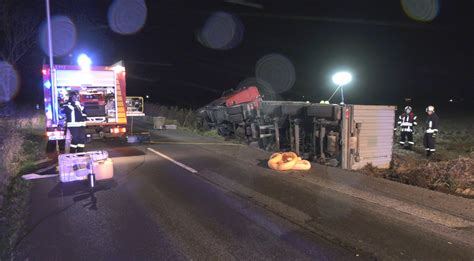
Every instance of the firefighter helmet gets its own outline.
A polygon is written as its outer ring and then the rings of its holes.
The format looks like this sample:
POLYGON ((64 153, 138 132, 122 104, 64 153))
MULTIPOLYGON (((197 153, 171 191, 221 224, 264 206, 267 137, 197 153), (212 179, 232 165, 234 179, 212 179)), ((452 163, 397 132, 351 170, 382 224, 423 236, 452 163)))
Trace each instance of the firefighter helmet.
POLYGON ((434 106, 429 106, 426 108, 426 112, 434 112, 435 110, 434 106))
POLYGON ((410 106, 406 106, 404 109, 404 110, 406 113, 410 113, 412 111, 412 107, 410 106))

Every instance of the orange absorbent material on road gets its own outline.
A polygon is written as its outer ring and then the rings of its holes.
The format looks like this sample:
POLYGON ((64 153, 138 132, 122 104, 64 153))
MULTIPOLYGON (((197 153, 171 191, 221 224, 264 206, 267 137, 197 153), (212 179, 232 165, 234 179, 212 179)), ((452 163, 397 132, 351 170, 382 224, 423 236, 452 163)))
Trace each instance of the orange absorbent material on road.
POLYGON ((268 161, 268 165, 270 169, 283 171, 286 170, 308 170, 312 167, 311 166, 310 162, 306 160, 303 160, 299 157, 293 152, 286 152, 282 153, 275 153, 271 155, 269 160, 268 161))

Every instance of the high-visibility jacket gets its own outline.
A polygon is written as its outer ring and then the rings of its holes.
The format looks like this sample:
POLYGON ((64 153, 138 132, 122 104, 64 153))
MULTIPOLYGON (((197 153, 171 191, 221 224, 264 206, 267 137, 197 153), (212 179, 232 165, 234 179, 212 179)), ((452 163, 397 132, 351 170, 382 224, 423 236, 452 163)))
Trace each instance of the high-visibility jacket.
POLYGON ((73 127, 84 127, 86 126, 87 116, 84 111, 84 107, 78 102, 76 100, 75 104, 69 102, 63 106, 63 110, 66 115, 66 125, 68 128, 73 127))
POLYGON ((410 114, 404 113, 399 116, 398 124, 400 127, 402 132, 413 132, 414 130, 414 126, 418 125, 417 124, 416 119, 417 119, 417 115, 416 117, 413 112, 408 113, 410 114))
POLYGON ((438 131, 439 121, 439 117, 433 112, 432 114, 427 116, 426 125, 426 129, 425 133, 437 133, 438 131))

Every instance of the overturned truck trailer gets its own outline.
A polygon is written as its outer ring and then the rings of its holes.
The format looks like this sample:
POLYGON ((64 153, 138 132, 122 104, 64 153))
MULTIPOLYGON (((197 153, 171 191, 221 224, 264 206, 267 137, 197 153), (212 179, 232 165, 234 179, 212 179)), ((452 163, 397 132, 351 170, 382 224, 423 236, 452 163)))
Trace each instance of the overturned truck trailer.
POLYGON ((322 104, 293 101, 263 101, 256 87, 247 87, 226 95, 199 109, 198 111, 202 124, 209 128, 216 129, 219 135, 243 139, 249 142, 258 143, 259 147, 267 150, 282 151, 292 150, 306 159, 333 166, 338 166, 344 169, 359 169, 369 164, 381 168, 389 168, 392 156, 393 134, 396 106, 322 104))

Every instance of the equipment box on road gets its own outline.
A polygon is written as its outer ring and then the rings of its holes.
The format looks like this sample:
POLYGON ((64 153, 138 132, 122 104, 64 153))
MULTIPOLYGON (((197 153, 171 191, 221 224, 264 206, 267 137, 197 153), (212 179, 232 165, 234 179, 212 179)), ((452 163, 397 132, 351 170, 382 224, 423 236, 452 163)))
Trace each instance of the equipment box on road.
MULTIPOLYGON (((86 180, 91 168, 90 163, 92 160, 94 167, 93 171, 97 170, 108 169, 112 166, 111 160, 107 161, 108 159, 108 155, 107 151, 93 151, 89 152, 70 154, 63 154, 59 156, 59 177, 61 182, 70 182, 78 180, 86 180), (109 162, 103 166, 100 166, 99 162, 105 162, 109 162), (94 165, 99 165, 98 168, 94 165)), ((113 167, 112 169, 112 174, 103 175, 109 177, 113 176, 113 167)))

